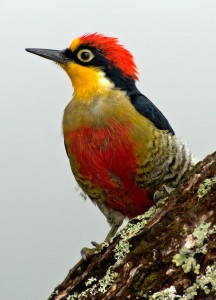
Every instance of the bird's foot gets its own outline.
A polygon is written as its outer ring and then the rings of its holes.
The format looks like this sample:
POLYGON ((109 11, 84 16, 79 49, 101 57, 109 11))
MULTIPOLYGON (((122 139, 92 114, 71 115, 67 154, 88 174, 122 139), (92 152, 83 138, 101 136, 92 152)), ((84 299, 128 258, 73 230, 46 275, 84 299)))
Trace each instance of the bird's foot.
POLYGON ((98 244, 97 242, 93 241, 91 242, 94 247, 95 248, 90 248, 86 247, 82 248, 81 253, 81 257, 82 255, 83 260, 87 261, 91 256, 98 253, 102 248, 102 244, 98 244))
POLYGON ((174 188, 172 188, 165 185, 163 185, 161 189, 158 190, 154 193, 153 198, 153 199, 156 204, 159 200, 166 199, 173 191, 174 190, 176 189, 174 188))
POLYGON ((97 242, 93 241, 91 242, 94 247, 95 248, 88 248, 86 247, 82 248, 81 253, 81 257, 82 255, 83 260, 87 261, 91 256, 100 252, 103 248, 106 242, 107 244, 111 238, 115 235, 120 225, 113 225, 110 230, 105 239, 105 243, 99 244, 97 242))
POLYGON ((108 241, 113 237, 114 237, 114 236, 118 230, 118 227, 119 229, 120 225, 113 225, 107 235, 105 239, 106 243, 108 241))

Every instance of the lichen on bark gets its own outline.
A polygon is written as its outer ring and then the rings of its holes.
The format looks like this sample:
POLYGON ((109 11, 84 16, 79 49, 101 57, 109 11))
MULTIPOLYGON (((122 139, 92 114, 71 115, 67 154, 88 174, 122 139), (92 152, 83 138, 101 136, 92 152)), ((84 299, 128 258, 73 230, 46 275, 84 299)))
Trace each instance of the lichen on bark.
POLYGON ((86 261, 81 259, 71 270, 63 282, 56 287, 48 300, 105 299, 149 299, 164 300, 181 299, 185 300, 216 299, 216 181, 216 152, 197 164, 194 169, 180 186, 164 201, 157 206, 152 207, 147 213, 131 220, 110 242, 105 244, 86 261))

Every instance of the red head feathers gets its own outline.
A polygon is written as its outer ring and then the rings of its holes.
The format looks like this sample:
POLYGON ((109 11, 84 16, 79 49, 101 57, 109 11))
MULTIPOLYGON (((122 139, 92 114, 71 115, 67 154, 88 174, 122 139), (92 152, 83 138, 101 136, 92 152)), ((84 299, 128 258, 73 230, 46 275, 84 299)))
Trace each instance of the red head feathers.
POLYGON ((100 50, 103 55, 122 71, 123 75, 127 77, 131 77, 132 79, 137 80, 138 78, 138 74, 136 65, 134 61, 134 59, 131 53, 127 50, 120 44, 119 43, 117 38, 109 37, 107 37, 101 34, 97 33, 92 33, 94 34, 86 34, 77 39, 71 44, 70 48, 71 50, 75 50, 75 48, 81 44, 86 44, 96 48, 100 50))

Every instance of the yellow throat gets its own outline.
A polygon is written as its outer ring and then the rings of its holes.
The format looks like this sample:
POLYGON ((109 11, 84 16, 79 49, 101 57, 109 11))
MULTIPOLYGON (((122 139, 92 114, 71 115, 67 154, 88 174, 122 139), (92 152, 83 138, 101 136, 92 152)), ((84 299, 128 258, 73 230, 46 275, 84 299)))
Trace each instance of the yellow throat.
POLYGON ((63 69, 67 72, 68 75, 71 80, 74 90, 74 94, 75 98, 81 101, 93 101, 94 98, 104 93, 105 91, 114 87, 114 85, 110 80, 105 77, 105 73, 100 70, 96 67, 92 67, 88 66, 88 67, 80 65, 74 62, 70 62, 66 65, 61 65, 63 69))

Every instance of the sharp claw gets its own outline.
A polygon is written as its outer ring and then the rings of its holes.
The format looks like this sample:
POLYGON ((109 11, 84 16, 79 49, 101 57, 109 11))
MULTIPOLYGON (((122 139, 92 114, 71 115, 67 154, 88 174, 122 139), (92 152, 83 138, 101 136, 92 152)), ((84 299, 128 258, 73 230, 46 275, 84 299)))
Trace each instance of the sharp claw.
POLYGON ((94 247, 98 247, 99 245, 97 242, 93 241, 91 241, 91 243, 94 247))
POLYGON ((172 188, 165 185, 163 185, 162 188, 156 191, 153 196, 153 199, 155 203, 159 200, 164 198, 164 199, 170 195, 175 188, 172 188))
MULTIPOLYGON (((88 248, 86 247, 82 248, 81 253, 81 257, 82 255, 83 260, 87 261, 91 256, 97 253, 102 249, 101 246, 101 245, 94 241, 91 242, 91 244, 96 248, 88 248)), ((117 231, 121 224, 117 224, 119 225, 113 225, 110 230, 105 240, 106 242, 115 235, 117 231)))
POLYGON ((94 241, 91 242, 94 247, 95 248, 90 248, 86 247, 82 248, 81 253, 81 257, 82 255, 83 260, 87 261, 91 256, 97 253, 101 250, 101 245, 94 241))

